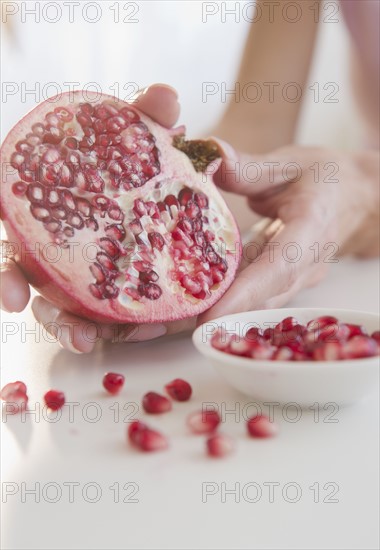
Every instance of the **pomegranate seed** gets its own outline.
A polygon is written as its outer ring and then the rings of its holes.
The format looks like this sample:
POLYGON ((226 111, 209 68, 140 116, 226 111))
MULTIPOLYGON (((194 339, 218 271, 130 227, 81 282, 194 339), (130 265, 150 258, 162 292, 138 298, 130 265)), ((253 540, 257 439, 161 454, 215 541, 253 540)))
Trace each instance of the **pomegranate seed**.
POLYGON ((136 435, 139 431, 144 431, 142 430, 148 429, 148 426, 144 423, 138 420, 130 423, 127 432, 128 438, 133 442, 135 441, 136 435))
POLYGON ((363 326, 355 324, 346 324, 342 326, 347 327, 349 332, 348 331, 347 339, 350 339, 355 336, 364 336, 368 335, 366 330, 365 330, 363 326))
POLYGON ((264 415, 257 415, 252 417, 247 420, 247 426, 248 434, 253 437, 261 438, 265 438, 275 436, 278 432, 278 428, 276 424, 270 421, 268 417, 264 415))
POLYGON ((168 443, 167 438, 157 431, 151 429, 144 423, 140 421, 134 421, 129 425, 127 433, 131 444, 143 451, 147 452, 151 452, 168 449, 168 443))
POLYGON ((299 325, 298 320, 293 317, 287 317, 275 326, 275 329, 282 331, 288 331, 295 327, 295 326, 299 325))
POLYGON ((164 200, 164 202, 168 207, 174 206, 179 209, 179 203, 177 199, 174 195, 167 195, 164 200))
POLYGON ((6 409, 7 414, 16 414, 22 411, 25 411, 27 406, 28 400, 28 396, 23 392, 19 390, 16 390, 10 393, 9 392, 6 399, 2 398, 7 404, 12 406, 11 410, 8 405, 6 409))
POLYGON ((332 361, 339 360, 343 358, 342 351, 342 344, 338 342, 325 342, 327 343, 322 343, 318 345, 313 351, 313 358, 318 361, 332 361))
POLYGON ((103 385, 104 387, 109 393, 114 395, 119 393, 122 388, 124 384, 125 379, 123 375, 117 373, 113 373, 109 372, 111 373, 106 373, 103 378, 103 385))
POLYGON ((49 390, 49 391, 45 393, 44 398, 46 406, 50 409, 55 411, 61 408, 62 408, 65 403, 65 397, 64 393, 56 390, 49 390))
POLYGON ((200 208, 204 208, 204 209, 208 208, 208 198, 204 193, 200 192, 196 193, 195 192, 194 199, 195 201, 200 208))
POLYGON ((216 332, 213 335, 210 342, 211 346, 218 350, 222 351, 226 351, 229 350, 231 341, 232 339, 231 335, 226 332, 224 328, 218 328, 216 332))
POLYGON ((245 337, 241 338, 238 334, 226 334, 226 330, 218 329, 213 335, 210 343, 214 348, 229 354, 250 357, 254 359, 284 361, 306 361, 310 360, 323 361, 330 361, 368 357, 380 354, 380 331, 376 331, 373 338, 369 337, 364 327, 355 324, 341 323, 333 316, 323 316, 308 322, 306 327, 302 325, 293 317, 288 317, 281 321, 273 328, 266 328, 262 334, 259 328, 253 327, 247 331, 245 337))
POLYGON ((26 394, 27 389, 25 384, 20 381, 10 383, 6 384, 2 389, 0 393, 0 398, 7 403, 12 406, 11 410, 7 405, 7 414, 16 414, 26 409, 28 401, 28 397, 26 394))
POLYGON ((13 393, 18 392, 25 394, 27 393, 27 389, 25 384, 24 383, 20 381, 16 381, 16 382, 9 383, 5 385, 2 389, 0 393, 0 399, 5 400, 3 401, 8 401, 9 397, 11 397, 13 393))
POLYGON ((23 196, 25 193, 27 189, 27 185, 24 182, 20 181, 18 182, 17 182, 12 185, 12 189, 13 193, 17 196, 23 196))
POLYGON ((213 457, 220 458, 224 457, 230 454, 234 451, 235 447, 234 440, 230 437, 226 435, 222 434, 216 434, 207 439, 206 444, 207 451, 208 455, 213 457))
POLYGON ((320 330, 326 326, 329 325, 333 325, 338 323, 338 319, 336 317, 330 316, 322 316, 320 317, 310 321, 307 325, 307 329, 310 330, 320 330))
POLYGON ((169 383, 165 385, 165 389, 169 396, 173 399, 177 401, 188 401, 192 394, 192 388, 190 384, 186 381, 182 379, 175 379, 169 383))
POLYGON ((151 270, 147 270, 149 271, 144 271, 139 273, 139 279, 144 283, 152 282, 156 282, 159 278, 158 274, 155 271, 151 270))
POLYGON ((153 283, 149 283, 145 284, 145 283, 138 286, 138 291, 140 295, 150 300, 156 300, 160 298, 162 294, 162 290, 161 289, 157 284, 153 283))
POLYGON ((266 360, 271 359, 272 356, 274 351, 274 348, 266 342, 265 341, 263 342, 251 342, 250 355, 253 359, 257 359, 266 360))
POLYGON ((347 325, 337 323, 332 325, 327 325, 319 331, 318 336, 318 341, 333 342, 338 342, 347 339, 350 331, 347 325))
POLYGON ((147 413, 155 414, 159 414, 170 411, 172 408, 172 404, 170 400, 166 397, 155 392, 149 392, 144 395, 142 402, 142 406, 147 413))
POLYGON ((193 197, 193 191, 190 189, 186 187, 179 192, 178 198, 179 202, 182 206, 185 206, 193 197))
POLYGON ((245 339, 252 341, 256 341, 262 339, 262 335, 263 336, 260 328, 255 327, 251 327, 246 333, 245 335, 245 339))
POLYGON ((266 328, 263 333, 263 338, 268 341, 271 342, 272 342, 274 335, 274 329, 270 327, 268 328, 266 328))
POLYGON ((286 360, 284 361, 291 360, 293 357, 293 353, 291 349, 287 346, 280 346, 273 354, 272 359, 274 360, 281 361, 286 360))
POLYGON ((214 432, 217 428, 221 421, 220 415, 217 411, 213 410, 208 410, 204 411, 202 410, 191 413, 188 417, 187 423, 192 432, 196 434, 205 434, 214 432))
POLYGON ((355 336, 343 345, 343 349, 342 351, 344 358, 349 359, 363 358, 370 357, 378 355, 378 346, 377 341, 370 337, 364 336, 355 336))
POLYGON ((252 341, 246 340, 242 338, 238 338, 240 339, 232 340, 229 348, 229 352, 234 355, 250 357, 253 343, 252 341))
MULTIPOLYGON (((296 324, 290 329, 282 332, 283 336, 283 343, 286 343, 294 341, 299 341, 306 334, 307 330, 305 326, 298 324, 296 324)), ((276 333, 275 336, 274 340, 276 341, 276 333)))
POLYGON ((164 248, 165 242, 163 237, 160 233, 156 232, 152 232, 148 234, 148 238, 151 244, 152 248, 154 248, 162 252, 163 246, 164 248))

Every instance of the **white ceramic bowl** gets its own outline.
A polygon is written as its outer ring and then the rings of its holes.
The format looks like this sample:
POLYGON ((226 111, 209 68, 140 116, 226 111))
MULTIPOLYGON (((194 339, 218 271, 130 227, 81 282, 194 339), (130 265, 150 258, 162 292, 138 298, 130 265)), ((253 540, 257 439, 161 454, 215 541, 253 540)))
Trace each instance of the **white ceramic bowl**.
POLYGON ((212 333, 218 326, 243 335, 253 323, 262 328, 273 326, 286 317, 293 316, 298 319, 300 323, 305 324, 312 319, 324 315, 332 315, 344 322, 363 325, 371 333, 379 328, 379 316, 371 313, 348 310, 317 308, 294 309, 284 308, 280 309, 253 311, 225 316, 206 323, 197 328, 193 335, 193 341, 196 347, 213 365, 217 370, 232 386, 257 400, 284 403, 294 402, 303 407, 309 407, 315 403, 324 404, 331 402, 340 405, 350 404, 362 398, 379 387, 379 357, 337 361, 280 361, 258 360, 231 355, 215 349, 210 344, 212 333))

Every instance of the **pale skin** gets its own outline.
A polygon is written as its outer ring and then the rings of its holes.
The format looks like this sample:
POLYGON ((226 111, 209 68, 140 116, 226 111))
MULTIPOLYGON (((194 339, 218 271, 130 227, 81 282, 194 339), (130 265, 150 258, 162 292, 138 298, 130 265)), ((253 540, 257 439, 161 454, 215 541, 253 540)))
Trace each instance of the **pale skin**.
MULTIPOLYGON (((292 145, 299 115, 300 103, 264 101, 256 103, 231 102, 218 126, 212 132, 219 140, 223 158, 222 164, 213 179, 220 189, 227 192, 226 198, 233 211, 239 212, 239 221, 243 230, 252 224, 252 212, 276 220, 257 240, 262 244, 269 240, 276 244, 275 249, 262 248, 262 253, 251 263, 245 257, 235 281, 219 302, 198 318, 165 325, 124 326, 124 340, 141 341, 189 329, 200 323, 228 313, 283 306, 303 288, 315 284, 325 276, 329 264, 324 262, 335 248, 324 248, 325 243, 333 243, 338 254, 349 253, 364 257, 373 257, 379 255, 379 145, 372 139, 369 148, 352 152, 292 145), (332 182, 316 175, 309 167, 317 163, 321 166, 333 162, 339 169, 332 182), (296 262, 286 261, 280 252, 292 241, 300 247, 303 256, 296 262), (246 166, 253 164, 261 170, 261 177, 247 176, 246 166), (289 163, 296 163, 302 171, 283 171, 289 163), (315 243, 319 243, 317 260, 315 243)), ((242 86, 249 82, 296 82, 303 88, 306 83, 315 41, 317 27, 310 9, 310 17, 289 26, 281 17, 270 24, 265 17, 253 25, 247 41, 238 78, 242 86)), ((83 337, 82 326, 89 323, 65 311, 61 311, 41 297, 35 297, 31 305, 37 320, 44 325, 52 322, 66 326, 60 333, 60 346, 79 353, 92 351, 94 344, 83 337), (71 323, 75 327, 71 332, 68 328, 71 323)), ((138 97, 138 108, 164 126, 170 127, 176 124, 180 110, 176 92, 168 86, 152 85, 138 97)), ((362 111, 368 127, 368 138, 379 135, 378 119, 378 95, 374 75, 366 73, 366 63, 354 52, 354 87, 366 109, 362 111)), ((26 306, 30 297, 29 285, 15 262, 11 259, 1 267, 1 306, 7 311, 20 313, 26 306)), ((103 338, 110 339, 115 333, 110 326, 99 326, 103 338)))

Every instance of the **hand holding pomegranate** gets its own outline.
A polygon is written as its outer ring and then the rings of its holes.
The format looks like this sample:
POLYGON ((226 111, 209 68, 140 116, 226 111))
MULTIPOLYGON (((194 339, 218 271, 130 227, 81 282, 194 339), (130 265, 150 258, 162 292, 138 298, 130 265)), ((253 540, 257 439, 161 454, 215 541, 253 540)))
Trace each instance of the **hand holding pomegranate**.
POLYGON ((117 341, 152 339, 165 334, 169 325, 177 331, 189 326, 188 319, 200 314, 217 301, 233 281, 240 258, 240 236, 235 222, 205 168, 220 155, 217 144, 211 140, 187 141, 184 137, 185 127, 172 128, 179 111, 176 92, 166 86, 156 84, 138 96, 132 106, 112 96, 76 92, 51 98, 36 107, 10 131, 1 149, 1 158, 4 168, 2 182, 2 216, 9 240, 5 248, 6 262, 3 269, 3 307, 9 311, 21 311, 30 298, 28 282, 42 294, 33 301, 32 307, 37 320, 67 348, 79 352, 90 351, 99 338, 117 341))
POLYGON ((303 288, 313 285, 325 276, 330 262, 339 261, 336 257, 344 252, 364 257, 376 256, 379 252, 378 229, 379 219, 378 206, 379 154, 375 150, 357 153, 288 146, 259 157, 237 153, 228 146, 224 162, 213 178, 220 188, 247 197, 250 208, 260 215, 276 220, 272 225, 274 232, 268 233, 267 244, 261 247, 254 243, 245 243, 241 268, 233 284, 219 302, 200 317, 199 323, 230 313, 249 310, 281 307, 292 298, 303 288))
MULTIPOLYGON (((164 217, 165 230, 170 229, 169 242, 180 265, 184 257, 193 271, 189 274, 183 272, 178 279, 184 296, 179 298, 184 310, 183 320, 168 322, 170 318, 181 319, 181 315, 170 315, 157 304, 163 290, 156 284, 158 273, 145 267, 144 260, 139 261, 139 277, 129 274, 131 285, 122 288, 133 305, 147 301, 147 309, 141 317, 126 304, 127 323, 102 323, 103 313, 110 307, 120 317, 120 304, 110 306, 120 272, 113 274, 113 264, 124 256, 115 247, 115 241, 125 239, 125 227, 112 222, 114 213, 107 212, 112 219, 105 226, 105 237, 98 239, 102 249, 90 271, 96 282, 85 287, 89 299, 94 301, 94 317, 88 314, 83 318, 63 309, 40 296, 34 299, 32 306, 36 319, 56 335, 63 347, 75 352, 90 352, 98 337, 119 341, 141 341, 193 328, 197 321, 195 317, 222 296, 219 302, 198 318, 198 323, 231 312, 282 306, 301 289, 318 281, 324 274, 329 261, 341 250, 367 255, 376 254, 376 191, 378 157, 376 153, 347 154, 288 146, 262 158, 239 155, 223 142, 219 140, 218 151, 223 161, 214 175, 214 181, 221 188, 247 197, 251 207, 257 214, 274 219, 275 234, 270 235, 270 243, 260 251, 256 242, 246 244, 240 273, 228 291, 223 295, 233 278, 239 258, 239 240, 229 213, 211 189, 217 210, 217 216, 209 208, 207 195, 181 187, 178 197, 166 193, 164 201, 153 210, 154 204, 140 199, 134 202, 133 211, 135 218, 126 226, 143 250, 145 244, 161 252, 163 247, 162 234, 148 233, 149 242, 142 238, 142 225, 164 217), (228 263, 215 253, 214 233, 204 228, 211 220, 217 230, 222 226, 222 235, 237 235, 229 244, 228 263), (162 317, 162 322, 149 323, 149 311, 162 317), (334 175, 323 173, 327 166, 336 171, 334 175)), ((72 192, 58 191, 47 180, 44 186, 16 181, 12 187, 13 195, 28 196, 32 216, 52 235, 62 224, 55 210, 63 210, 70 234, 82 229, 84 220, 89 229, 96 231, 102 218, 102 204, 95 202, 95 212, 100 213, 97 220, 82 208, 90 209, 90 203, 82 197, 85 192, 96 193, 99 182, 93 174, 86 174, 86 186, 73 201, 83 209, 74 214, 68 201, 72 192), (56 195, 66 201, 62 208, 50 203, 56 195), (48 197, 46 204, 38 197, 40 192, 48 197)), ((138 109, 166 128, 174 125, 180 112, 176 94, 170 87, 155 84, 139 96, 138 109)), ((2 307, 9 311, 21 311, 30 300, 29 286, 22 270, 9 256, 2 268, 2 307)), ((27 150, 37 143, 38 131, 36 135, 28 134, 33 143, 23 141, 16 143, 15 164, 28 183, 22 164, 18 168, 19 154, 31 161, 33 155, 27 150)), ((91 128, 86 127, 87 113, 80 111, 75 117, 87 133, 80 144, 85 154, 92 155, 91 128)), ((55 132, 61 132, 53 126, 48 137, 47 153, 54 152, 55 132)), ((129 174, 127 191, 142 187, 146 181, 133 183, 134 174, 129 174)), ((96 153, 102 153, 102 146, 98 141, 107 138, 101 134, 95 141, 96 153)), ((66 137, 66 146, 70 148, 72 142, 75 138, 66 137)), ((166 301, 168 312, 172 306, 169 294, 166 301)), ((90 119, 94 126, 102 121, 90 119)), ((121 197, 113 190, 114 199, 121 197)), ((45 171, 41 177, 50 178, 45 171)))

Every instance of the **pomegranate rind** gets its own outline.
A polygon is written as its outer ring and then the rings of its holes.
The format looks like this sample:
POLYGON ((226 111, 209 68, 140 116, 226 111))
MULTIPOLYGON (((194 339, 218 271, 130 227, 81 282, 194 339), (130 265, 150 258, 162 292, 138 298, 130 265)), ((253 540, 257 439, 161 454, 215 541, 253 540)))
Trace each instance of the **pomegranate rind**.
MULTIPOLYGON (((233 282, 241 258, 241 240, 235 220, 212 181, 211 176, 196 172, 191 162, 184 153, 174 148, 172 142, 175 131, 163 128, 141 113, 136 108, 110 96, 94 94, 79 91, 52 98, 37 106, 15 125, 6 138, 1 150, 2 175, 1 214, 10 244, 9 251, 15 258, 30 283, 44 297, 58 307, 94 321, 106 323, 151 323, 172 321, 199 315, 217 302, 233 282), (33 124, 43 121, 46 115, 58 107, 72 107, 88 101, 92 106, 100 102, 114 103, 119 108, 126 106, 138 113, 139 117, 156 139, 156 145, 160 153, 159 157, 161 172, 146 182, 144 186, 121 194, 117 189, 112 198, 116 199, 124 212, 132 210, 132 205, 136 199, 152 200, 158 181, 169 193, 172 186, 177 192, 181 185, 206 193, 221 226, 226 247, 224 258, 228 266, 223 280, 213 285, 208 296, 197 298, 188 294, 170 274, 175 268, 175 260, 169 258, 167 251, 154 251, 158 265, 162 267, 159 282, 162 293, 159 299, 147 299, 143 297, 140 302, 132 302, 121 293, 115 298, 98 299, 89 292, 89 287, 94 281, 88 260, 89 246, 94 240, 93 234, 76 234, 70 242, 76 244, 67 248, 59 248, 51 241, 51 233, 44 229, 42 223, 31 215, 28 201, 13 194, 11 186, 21 180, 17 170, 11 167, 10 160, 15 150, 15 145, 29 133, 33 124)), ((81 195, 73 193, 76 198, 81 195)))

